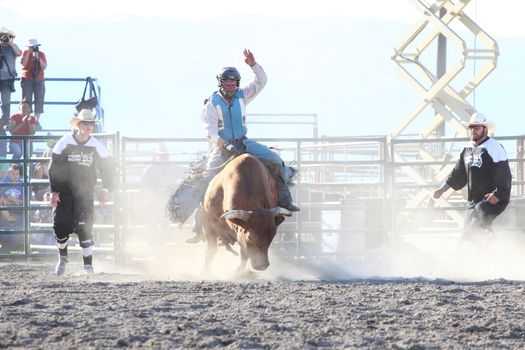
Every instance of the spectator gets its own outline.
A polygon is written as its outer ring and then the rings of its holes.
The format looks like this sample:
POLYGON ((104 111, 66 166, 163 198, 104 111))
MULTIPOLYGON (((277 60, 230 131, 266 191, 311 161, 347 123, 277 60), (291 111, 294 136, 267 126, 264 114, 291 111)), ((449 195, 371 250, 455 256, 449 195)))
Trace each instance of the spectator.
POLYGON ((0 28, 0 89, 2 114, 0 120, 0 158, 5 158, 7 153, 7 144, 5 139, 1 139, 1 136, 6 136, 5 128, 8 124, 11 113, 10 112, 11 93, 15 91, 14 85, 14 81, 17 75, 15 63, 17 57, 21 55, 21 51, 13 41, 15 34, 10 30, 4 27, 0 28))
POLYGON ((143 188, 156 192, 156 194, 162 196, 162 200, 164 200, 168 192, 170 187, 174 185, 175 180, 184 178, 184 169, 176 164, 170 163, 170 155, 165 145, 161 142, 157 147, 153 156, 153 163, 147 166, 144 170, 141 177, 141 184, 143 188))
MULTIPOLYGON (((49 180, 49 161, 44 160, 35 164, 31 178, 35 180, 49 180)), ((37 201, 44 201, 44 194, 50 191, 49 183, 38 183, 31 181, 34 183, 31 187, 33 191, 34 197, 37 201)), ((53 152, 53 148, 56 144, 56 140, 50 138, 47 142, 47 149, 43 152, 41 157, 50 159, 53 152)))
MULTIPOLYGON (((23 188, 21 184, 22 182, 20 178, 20 169, 18 164, 11 164, 5 177, 0 180, 3 184, 10 183, 16 183, 14 184, 4 185, 0 188, 3 204, 6 206, 11 206, 18 207, 23 205, 23 188)), ((22 229, 23 225, 23 214, 21 210, 3 210, 1 214, 3 221, 1 226, 11 229, 22 229)))
MULTIPOLYGON (((2 233, 4 234, 0 234, 0 253, 4 254, 6 253, 10 253, 14 250, 16 250, 19 248, 23 248, 23 241, 19 235, 2 233)), ((0 231, 9 230, 15 229, 16 221, 16 217, 12 216, 10 212, 6 210, 0 210, 0 231)), ((0 206, 8 206, 3 196, 0 196, 0 206)))
MULTIPOLYGON (((11 135, 15 136, 28 135, 34 135, 35 131, 36 131, 37 119, 30 114, 31 110, 30 103, 26 100, 22 100, 20 103, 20 109, 19 113, 12 115, 9 124, 9 128, 11 135)), ((21 139, 12 139, 9 146, 10 150, 13 159, 18 159, 22 158, 22 152, 23 148, 22 145, 24 141, 21 139)), ((30 144, 27 141, 26 145, 30 144)))
MULTIPOLYGON (((48 172, 49 164, 47 161, 42 161, 35 164, 33 171, 32 179, 43 180, 49 180, 49 170, 48 172)), ((36 200, 40 201, 44 201, 44 194, 50 191, 49 184, 33 184, 32 188, 36 200)), ((47 149, 42 153, 42 157, 46 158, 50 158, 52 154, 52 146, 55 144, 51 142, 47 145, 51 147, 47 149)))
MULTIPOLYGON (((46 245, 50 246, 56 243, 55 239, 51 233, 31 233, 31 245, 46 245)), ((34 211, 33 219, 35 223, 42 223, 47 224, 53 222, 52 213, 51 209, 47 208, 40 208, 34 211)), ((51 198, 51 192, 47 192, 43 194, 42 199, 45 205, 49 206, 51 198)))
POLYGON ((96 124, 91 110, 83 109, 78 115, 71 119, 70 123, 75 132, 64 136, 54 145, 51 161, 49 165, 49 177, 51 192, 50 202, 53 209, 53 227, 59 251, 59 257, 55 273, 63 276, 68 260, 67 244, 70 234, 77 233, 82 251, 85 273, 93 273, 92 254, 94 244, 92 230, 94 218, 94 189, 97 179, 97 170, 100 172, 104 188, 99 193, 99 204, 104 207, 107 203, 110 189, 112 189, 114 180, 110 152, 103 144, 91 135, 96 124))
POLYGON ((157 146, 153 156, 153 163, 147 166, 143 171, 140 182, 141 184, 140 199, 141 211, 149 222, 155 222, 158 233, 162 235, 161 240, 169 231, 169 221, 164 215, 164 207, 170 193, 171 188, 180 181, 181 181, 184 175, 184 168, 175 164, 170 162, 170 155, 165 145, 162 143, 157 146), (143 209, 148 207, 148 211, 143 209))
MULTIPOLYGON (((40 223, 51 223, 52 219, 51 210, 47 209, 37 209, 34 214, 34 218, 35 222, 40 223)), ((51 199, 51 192, 44 192, 42 196, 42 201, 44 205, 50 205, 51 199)))
MULTIPOLYGON (((23 99, 29 102, 31 107, 34 103, 34 109, 32 109, 38 122, 40 122, 40 115, 44 112, 43 105, 44 107, 45 85, 44 71, 47 67, 47 61, 45 53, 39 50, 40 45, 36 39, 29 39, 26 45, 27 49, 23 51, 21 59, 22 70, 21 71, 21 86, 23 99)), ((40 123, 38 129, 41 130, 40 123)))

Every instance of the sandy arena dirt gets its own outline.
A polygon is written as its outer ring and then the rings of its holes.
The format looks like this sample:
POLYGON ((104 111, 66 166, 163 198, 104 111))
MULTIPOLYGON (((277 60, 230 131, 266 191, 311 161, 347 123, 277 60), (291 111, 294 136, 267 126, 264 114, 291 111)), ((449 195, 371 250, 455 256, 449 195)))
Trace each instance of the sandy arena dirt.
POLYGON ((294 349, 339 348, 390 349, 523 349, 525 341, 525 239, 523 234, 503 234, 468 242, 439 235, 424 238, 412 237, 391 243, 376 255, 330 258, 288 258, 273 252, 270 257, 271 265, 267 271, 247 274, 242 280, 232 278, 240 258, 222 249, 217 253, 209 276, 203 276, 204 244, 184 245, 185 235, 178 235, 177 241, 159 246, 148 244, 152 239, 129 243, 126 259, 116 262, 110 253, 100 250, 94 252, 95 275, 82 275, 79 251, 72 249, 66 275, 58 277, 54 274, 55 256, 28 261, 24 259, 0 260, 0 348, 19 349, 107 349, 130 348, 166 349, 183 348, 294 349))
POLYGON ((96 349, 140 348, 163 349, 185 348, 304 349, 327 348, 422 349, 524 348, 525 339, 525 283, 505 280, 474 282, 453 282, 448 280, 419 278, 377 278, 338 280, 316 280, 310 277, 305 280, 291 280, 285 277, 261 277, 255 274, 244 280, 219 279, 209 280, 170 278, 164 275, 152 276, 141 271, 135 273, 98 261, 97 274, 81 275, 78 256, 78 262, 69 263, 67 275, 58 277, 53 274, 53 261, 34 262, 0 261, 1 276, 0 289, 0 348, 27 349, 96 349))

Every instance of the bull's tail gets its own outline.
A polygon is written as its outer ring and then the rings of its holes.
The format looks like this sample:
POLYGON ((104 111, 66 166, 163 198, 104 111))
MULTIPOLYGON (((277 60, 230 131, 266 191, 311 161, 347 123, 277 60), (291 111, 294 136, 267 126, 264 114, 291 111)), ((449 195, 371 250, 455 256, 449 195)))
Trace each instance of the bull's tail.
POLYGON ((208 184, 215 175, 227 164, 235 157, 231 156, 222 164, 216 168, 205 169, 207 157, 191 162, 191 172, 170 195, 165 211, 165 215, 173 222, 183 224, 190 217, 204 197, 208 184))
POLYGON ((195 210, 201 201, 207 186, 207 182, 203 181, 203 179, 195 176, 188 175, 171 194, 165 209, 165 215, 173 222, 183 224, 191 215, 195 210))

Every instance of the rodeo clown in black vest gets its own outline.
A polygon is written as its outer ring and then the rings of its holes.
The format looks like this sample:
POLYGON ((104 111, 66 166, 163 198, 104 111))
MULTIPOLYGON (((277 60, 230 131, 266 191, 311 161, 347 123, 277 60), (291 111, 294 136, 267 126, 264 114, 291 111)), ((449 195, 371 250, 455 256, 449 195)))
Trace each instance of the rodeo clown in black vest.
POLYGON ((71 233, 77 233, 83 257, 83 268, 86 273, 93 273, 92 256, 93 237, 92 232, 94 217, 94 189, 97 179, 96 171, 98 168, 104 186, 98 197, 101 206, 105 206, 114 183, 113 168, 109 150, 98 140, 91 136, 96 122, 90 109, 83 109, 70 122, 74 132, 64 136, 54 146, 49 167, 49 179, 51 191, 51 205, 53 209, 53 228, 59 251, 59 259, 56 268, 56 275, 63 275, 68 261, 67 242, 71 233))
POLYGON ((464 147, 456 164, 445 183, 433 193, 435 199, 440 198, 442 194, 450 188, 458 190, 467 185, 468 195, 468 205, 465 213, 464 228, 464 235, 467 239, 470 234, 480 232, 492 232, 491 225, 495 218, 504 211, 508 204, 510 199, 512 177, 505 150, 501 144, 488 136, 489 130, 494 128, 494 123, 490 122, 482 113, 474 113, 468 123, 464 123, 468 128, 469 136, 471 141, 464 147))
MULTIPOLYGON (((301 210, 292 203, 292 197, 289 190, 288 185, 296 170, 287 166, 279 155, 266 146, 247 138, 246 113, 246 106, 260 93, 267 83, 267 77, 263 69, 256 61, 252 52, 244 49, 244 59, 246 64, 252 68, 256 78, 246 86, 240 87, 241 75, 235 67, 224 67, 217 76, 219 91, 214 92, 206 101, 201 116, 208 140, 212 143, 212 149, 208 155, 205 168, 205 175, 200 185, 194 186, 201 189, 193 192, 192 198, 200 203, 203 199, 207 185, 211 180, 221 169, 227 159, 234 155, 239 155, 246 152, 252 154, 264 163, 270 170, 276 181, 279 202, 279 206, 293 212, 301 210)), ((202 225, 201 219, 202 211, 198 207, 193 228, 195 236, 185 241, 189 243, 196 243, 203 240, 202 225)), ((176 213, 179 206, 183 206, 184 196, 179 196, 182 198, 171 199, 172 203, 168 205, 168 212, 176 213)), ((170 215, 172 221, 184 223, 186 217, 177 218, 177 215, 170 215)))

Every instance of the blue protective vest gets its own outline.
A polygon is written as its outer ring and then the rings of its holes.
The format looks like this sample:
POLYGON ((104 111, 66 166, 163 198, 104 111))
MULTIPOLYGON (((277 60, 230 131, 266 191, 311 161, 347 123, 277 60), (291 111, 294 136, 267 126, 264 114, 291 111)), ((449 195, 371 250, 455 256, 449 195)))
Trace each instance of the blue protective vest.
POLYGON ((218 128, 220 137, 230 142, 236 139, 239 139, 246 136, 247 130, 245 116, 245 111, 244 94, 239 88, 232 98, 232 102, 231 105, 222 98, 219 92, 214 93, 211 98, 211 102, 218 115, 218 128))

